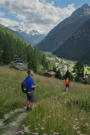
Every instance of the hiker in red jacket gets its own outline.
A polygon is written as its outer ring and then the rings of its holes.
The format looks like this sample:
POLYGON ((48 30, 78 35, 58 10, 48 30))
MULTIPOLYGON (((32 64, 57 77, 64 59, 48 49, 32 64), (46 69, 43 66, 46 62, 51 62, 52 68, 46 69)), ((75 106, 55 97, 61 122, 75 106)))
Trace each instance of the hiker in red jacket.
POLYGON ((69 88, 70 84, 70 79, 68 77, 65 81, 66 92, 69 88))

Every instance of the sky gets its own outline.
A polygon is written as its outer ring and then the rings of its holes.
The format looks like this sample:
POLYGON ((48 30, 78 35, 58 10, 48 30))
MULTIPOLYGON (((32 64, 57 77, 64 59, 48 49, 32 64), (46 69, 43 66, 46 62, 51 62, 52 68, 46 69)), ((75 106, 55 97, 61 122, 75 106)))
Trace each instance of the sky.
POLYGON ((33 30, 36 31, 37 31, 42 34, 46 34, 59 23, 63 20, 71 15, 76 9, 80 7, 84 4, 86 3, 90 5, 90 0, 0 0, 0 23, 13 29, 19 29, 23 31, 28 33, 33 30))

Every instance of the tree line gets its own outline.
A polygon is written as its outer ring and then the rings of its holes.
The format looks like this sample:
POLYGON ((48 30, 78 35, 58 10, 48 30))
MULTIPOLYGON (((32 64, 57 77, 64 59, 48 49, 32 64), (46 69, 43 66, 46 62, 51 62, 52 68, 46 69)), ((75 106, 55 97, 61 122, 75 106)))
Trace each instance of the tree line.
POLYGON ((45 68, 47 68, 48 63, 46 57, 43 53, 38 50, 33 48, 29 45, 23 41, 10 30, 6 28, 2 27, 0 27, 0 63, 7 64, 11 64, 9 63, 13 62, 14 56, 16 55, 22 59, 24 63, 27 63, 29 68, 32 68, 36 73, 38 69, 38 68, 40 65, 45 68))
POLYGON ((77 82, 86 83, 86 81, 84 79, 84 64, 83 64, 79 62, 78 62, 74 65, 73 70, 71 73, 68 69, 64 75, 62 75, 60 69, 57 69, 54 65, 53 70, 56 74, 56 78, 61 79, 65 79, 69 78, 69 79, 77 82))

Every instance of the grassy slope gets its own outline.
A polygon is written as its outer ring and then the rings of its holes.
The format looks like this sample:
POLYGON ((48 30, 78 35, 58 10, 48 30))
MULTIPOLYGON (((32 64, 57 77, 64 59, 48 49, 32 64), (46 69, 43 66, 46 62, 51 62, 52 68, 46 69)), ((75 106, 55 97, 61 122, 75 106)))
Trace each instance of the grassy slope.
MULTIPOLYGON (((54 79, 50 79, 42 77, 36 75, 35 78, 36 82, 40 81, 40 87, 37 88, 36 93, 36 99, 37 105, 33 112, 30 112, 24 122, 27 125, 31 126, 30 128, 32 132, 37 132, 41 135, 43 134, 41 133, 48 133, 48 135, 52 135, 54 132, 58 132, 62 135, 78 135, 82 133, 86 135, 90 135, 90 86, 88 85, 79 84, 73 83, 71 84, 70 91, 66 93, 64 91, 64 81, 62 81, 54 79)), ((25 96, 21 93, 20 86, 21 81, 23 80, 26 74, 23 72, 17 71, 3 67, 0 67, 0 114, 2 114, 24 106, 25 104, 25 96)))
POLYGON ((24 106, 21 104, 25 101, 24 100, 23 96, 20 90, 20 84, 22 79, 23 79, 25 75, 22 71, 22 73, 18 71, 12 70, 4 67, 0 67, 0 112, 8 112, 15 109, 24 106))

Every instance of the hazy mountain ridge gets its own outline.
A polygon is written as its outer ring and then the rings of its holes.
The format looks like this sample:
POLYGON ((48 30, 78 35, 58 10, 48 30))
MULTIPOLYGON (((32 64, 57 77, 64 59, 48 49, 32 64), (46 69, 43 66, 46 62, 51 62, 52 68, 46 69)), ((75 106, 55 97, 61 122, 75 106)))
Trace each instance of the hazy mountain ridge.
POLYGON ((67 18, 58 25, 52 30, 51 31, 46 37, 46 38, 39 43, 36 47, 41 50, 44 51, 53 51, 60 47, 67 39, 71 37, 74 32, 85 22, 90 18, 90 6, 89 6, 86 4, 84 5, 80 8, 75 11, 69 18, 67 18))
POLYGON ((5 28, 9 30, 14 34, 18 36, 20 38, 22 38, 20 39, 27 43, 31 45, 32 46, 36 45, 38 43, 45 38, 46 35, 42 34, 41 34, 37 31, 33 30, 28 33, 24 32, 16 27, 11 28, 13 27, 7 27, 1 24, 0 23, 0 27, 1 27, 5 28))
POLYGON ((12 27, 7 27, 10 29, 18 36, 23 40, 29 44, 31 44, 33 46, 37 44, 42 40, 44 39, 46 35, 42 34, 41 35, 38 31, 34 30, 27 31, 23 30, 23 26, 19 27, 18 26, 14 26, 12 27))
POLYGON ((33 46, 40 42, 40 41, 44 39, 45 35, 43 34, 41 34, 37 33, 39 34, 35 33, 30 33, 28 34, 24 32, 19 31, 15 31, 13 32, 17 35, 23 40, 29 44, 31 44, 33 46))

